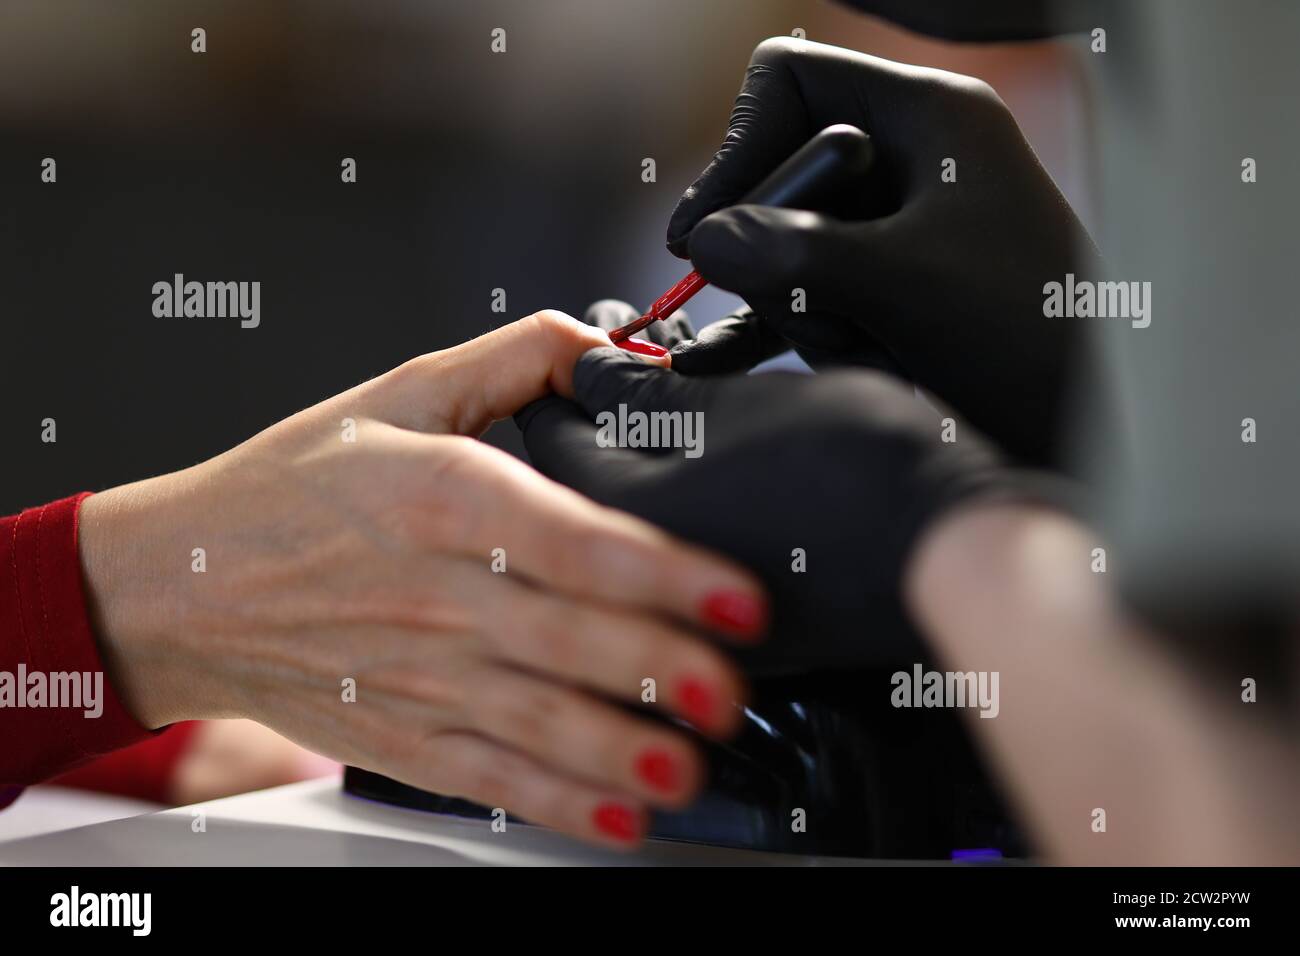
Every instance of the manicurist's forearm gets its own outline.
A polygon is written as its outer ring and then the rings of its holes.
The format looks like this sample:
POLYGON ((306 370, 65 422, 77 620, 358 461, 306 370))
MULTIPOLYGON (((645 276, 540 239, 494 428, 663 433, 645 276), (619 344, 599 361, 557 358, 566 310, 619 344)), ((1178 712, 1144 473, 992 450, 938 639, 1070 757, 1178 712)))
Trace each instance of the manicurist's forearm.
POLYGON ((930 530, 913 556, 905 586, 913 613, 946 666, 957 671, 998 671, 1001 704, 996 718, 969 721, 978 741, 1003 772, 1046 854, 1071 863, 1243 864, 1295 859, 1298 837, 1290 810, 1270 804, 1267 794, 1294 792, 1295 754, 1239 696, 1240 675, 1199 676, 1118 610, 1104 575, 1091 571, 1096 535, 1064 517, 1036 508, 978 506, 956 512, 930 530), (1287 786, 1264 786, 1261 777, 1292 777, 1287 786))

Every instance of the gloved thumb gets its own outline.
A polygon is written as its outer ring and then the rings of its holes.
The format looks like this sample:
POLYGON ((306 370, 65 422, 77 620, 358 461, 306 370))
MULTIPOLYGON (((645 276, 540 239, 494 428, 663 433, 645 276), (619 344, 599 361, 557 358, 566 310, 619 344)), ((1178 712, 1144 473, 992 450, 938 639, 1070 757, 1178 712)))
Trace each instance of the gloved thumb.
POLYGON ((703 219, 690 235, 689 252, 695 268, 712 284, 742 296, 747 302, 793 303, 802 311, 850 314, 859 311, 862 276, 877 227, 875 221, 847 223, 819 213, 762 206, 742 205, 719 211, 703 219))

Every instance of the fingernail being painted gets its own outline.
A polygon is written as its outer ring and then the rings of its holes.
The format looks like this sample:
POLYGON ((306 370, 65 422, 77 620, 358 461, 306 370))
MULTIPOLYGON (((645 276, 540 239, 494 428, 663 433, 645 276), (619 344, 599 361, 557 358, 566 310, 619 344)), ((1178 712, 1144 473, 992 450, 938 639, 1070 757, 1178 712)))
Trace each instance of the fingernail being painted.
POLYGON ((642 339, 634 339, 630 338, 614 343, 620 348, 633 353, 658 358, 668 355, 669 349, 642 339))

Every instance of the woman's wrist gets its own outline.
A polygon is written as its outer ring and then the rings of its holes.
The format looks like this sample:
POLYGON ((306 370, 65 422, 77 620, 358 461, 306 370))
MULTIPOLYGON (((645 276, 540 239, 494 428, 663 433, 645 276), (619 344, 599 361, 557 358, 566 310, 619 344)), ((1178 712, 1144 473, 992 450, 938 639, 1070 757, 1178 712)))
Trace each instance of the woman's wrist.
POLYGON ((87 614, 99 648, 108 680, 129 714, 144 727, 155 729, 180 720, 202 716, 212 706, 202 691, 202 668, 170 638, 184 629, 184 601, 178 599, 178 575, 188 570, 189 553, 172 555, 177 575, 166 574, 159 557, 174 550, 162 541, 168 537, 166 520, 161 516, 161 485, 177 476, 166 476, 93 494, 82 502, 78 520, 78 549, 81 562, 87 614))

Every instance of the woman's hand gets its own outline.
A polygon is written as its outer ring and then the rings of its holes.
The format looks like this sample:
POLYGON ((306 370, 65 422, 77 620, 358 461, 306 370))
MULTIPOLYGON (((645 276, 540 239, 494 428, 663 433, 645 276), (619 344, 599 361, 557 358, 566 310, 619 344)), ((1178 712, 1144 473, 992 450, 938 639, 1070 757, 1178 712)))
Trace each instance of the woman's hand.
POLYGON ((462 346, 422 357, 296 415, 202 465, 93 496, 82 505, 80 544, 93 614, 110 678, 135 717, 150 728, 187 718, 250 717, 315 751, 441 793, 459 796, 592 840, 626 846, 640 838, 647 803, 681 807, 701 785, 701 759, 681 735, 614 704, 641 701, 653 685, 657 713, 686 719, 708 734, 725 735, 736 726, 743 685, 730 663, 693 632, 699 626, 750 642, 764 629, 765 603, 758 582, 745 572, 635 519, 594 504, 470 436, 550 390, 570 394, 573 360, 608 337, 557 313, 539 313, 462 346))

